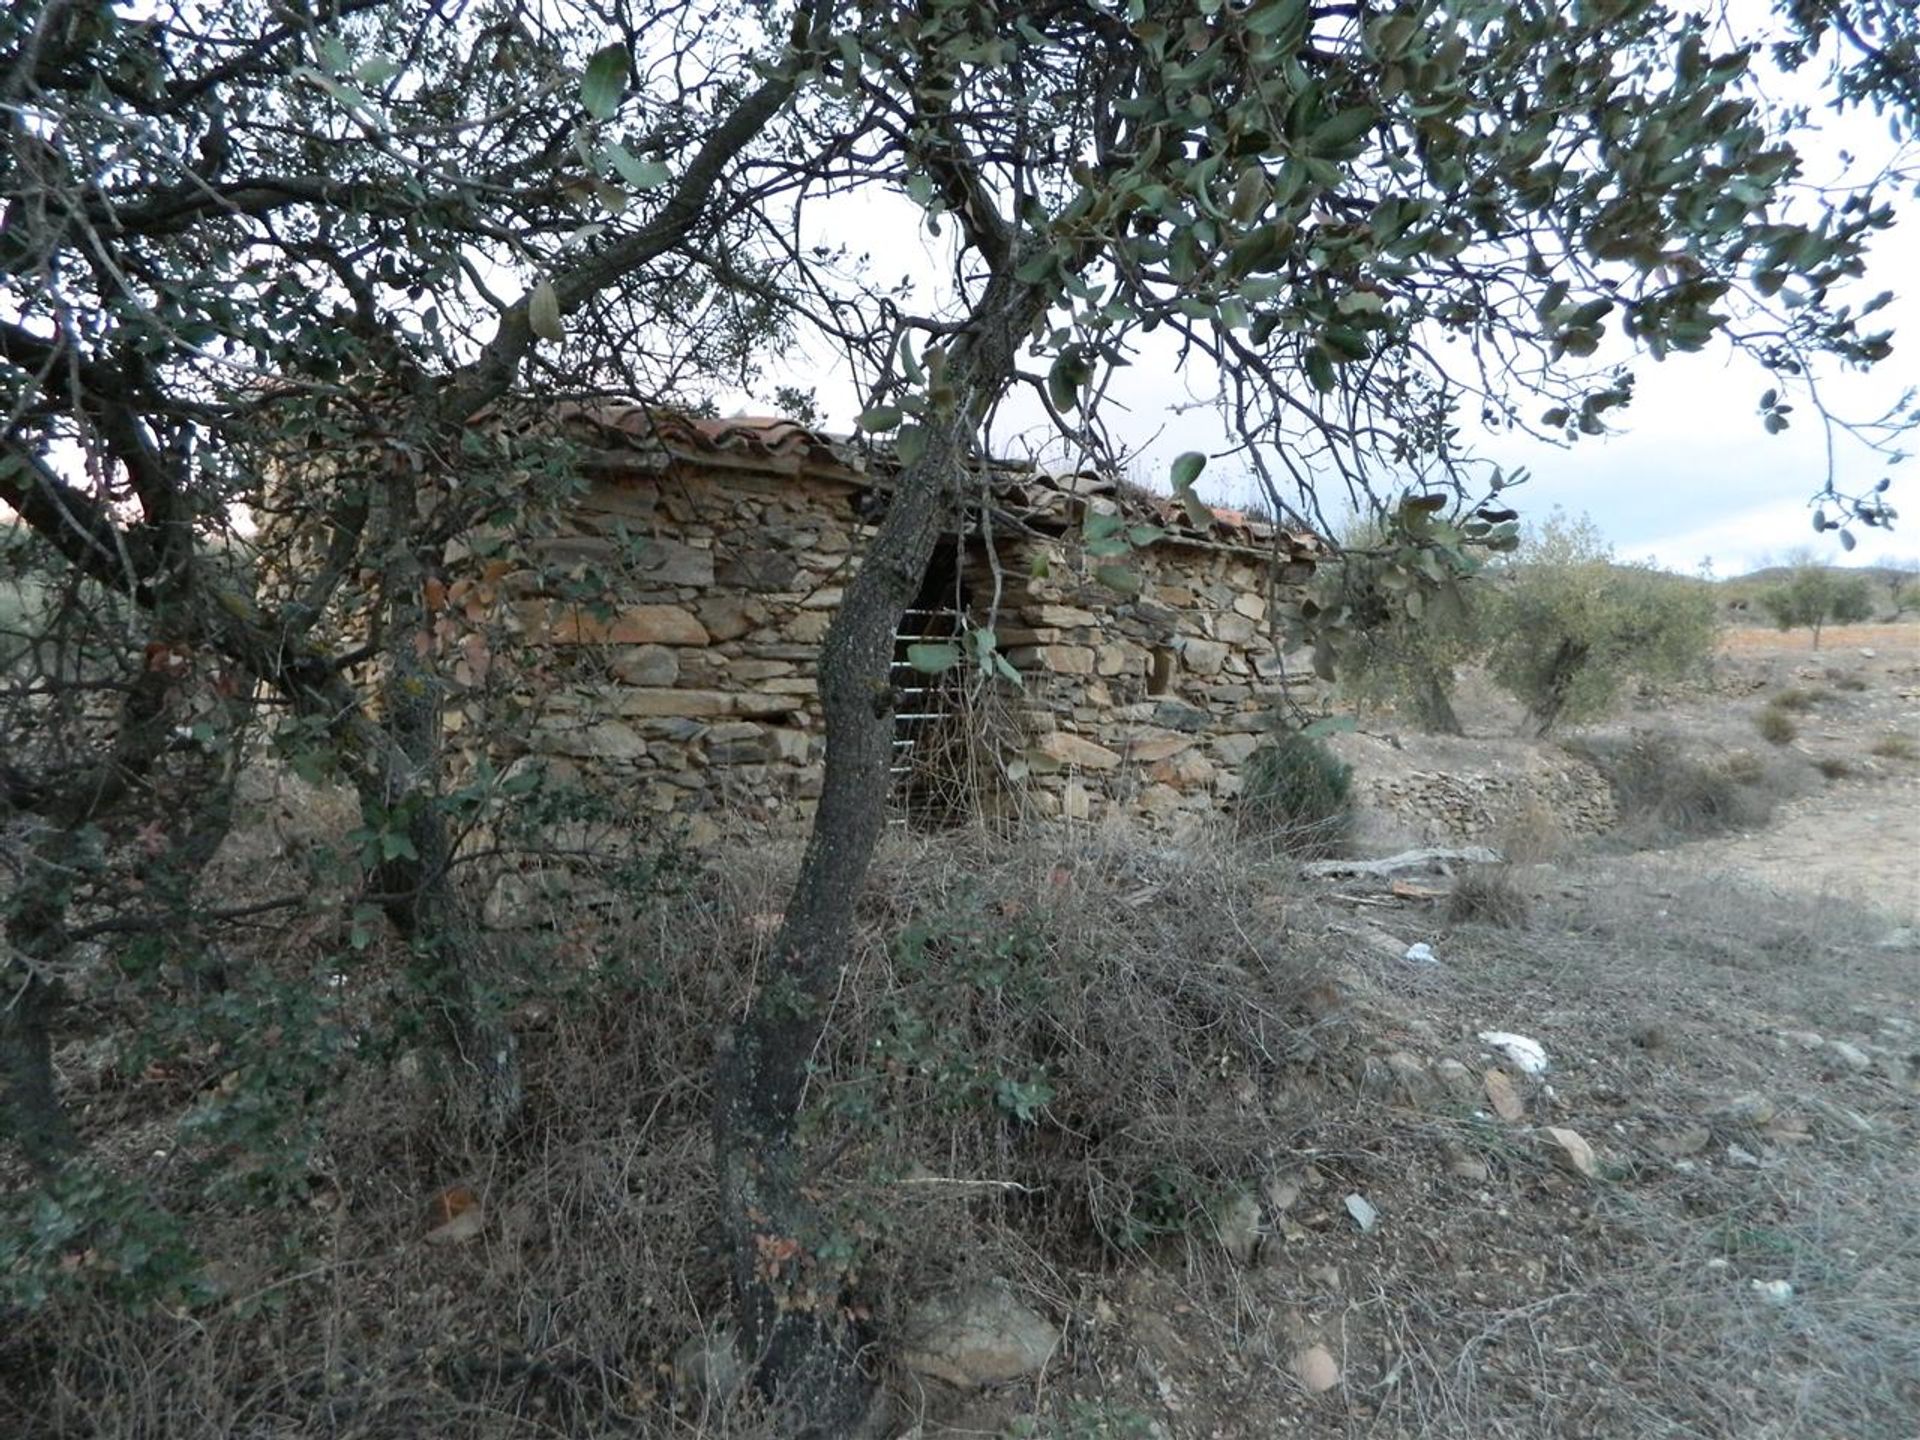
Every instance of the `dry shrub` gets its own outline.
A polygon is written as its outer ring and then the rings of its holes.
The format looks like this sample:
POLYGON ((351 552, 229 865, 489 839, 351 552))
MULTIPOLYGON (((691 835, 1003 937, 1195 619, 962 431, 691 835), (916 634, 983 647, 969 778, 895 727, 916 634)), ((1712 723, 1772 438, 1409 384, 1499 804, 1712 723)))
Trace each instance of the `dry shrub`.
POLYGON ((1776 803, 1792 791, 1792 781, 1781 768, 1768 765, 1747 751, 1702 759, 1681 736, 1669 733, 1637 732, 1626 740, 1586 739, 1571 747, 1603 772, 1613 791, 1620 823, 1618 833, 1627 843, 1647 846, 1762 826, 1770 820, 1776 803))
POLYGON ((1494 837, 1494 845, 1511 863, 1520 865, 1550 862, 1565 854, 1573 839, 1572 829, 1554 807, 1537 795, 1530 795, 1521 807, 1503 820, 1494 837))
POLYGON ((1856 773, 1852 764, 1842 757, 1834 756, 1824 756, 1813 759, 1812 763, 1815 769, 1826 779, 1830 781, 1845 779, 1856 773))
POLYGON ((1903 732, 1893 732, 1877 740, 1871 748, 1871 754, 1879 758, 1908 761, 1920 758, 1920 745, 1910 736, 1903 732))
POLYGON ((1343 852, 1352 832, 1352 769, 1332 753, 1323 740, 1299 731, 1278 733, 1249 757, 1237 812, 1241 833, 1298 856, 1325 857, 1343 852))
MULTIPOLYGON (((254 1433, 263 1414, 281 1431, 378 1440, 425 1435, 520 1436, 535 1415, 543 1433, 752 1437, 761 1432, 739 1415, 707 1415, 668 1378, 673 1351, 727 1314, 726 1257, 714 1247, 709 1078, 716 1040, 749 999, 778 923, 796 852, 763 844, 697 870, 617 917, 586 910, 494 943, 545 989, 519 1002, 527 1105, 517 1133, 497 1145, 450 1127, 413 1051, 365 1053, 326 1109, 325 1139, 296 1193, 266 1210, 211 1202, 192 1168, 163 1161, 178 1114, 143 1116, 120 1147, 157 1206, 187 1215, 222 1287, 203 1304, 133 1315, 81 1295, 0 1320, 0 1434, 119 1438, 254 1433), (466 1245, 423 1244, 428 1198, 453 1182, 472 1188, 488 1218, 466 1245)), ((1288 931, 1292 868, 1201 837, 1175 847, 1121 837, 1069 848, 1056 833, 1013 843, 964 832, 928 839, 893 835, 877 863, 809 1093, 804 1135, 827 1196, 816 1248, 859 1257, 855 1292, 884 1326, 917 1297, 974 1269, 1028 1280, 1172 1238, 1201 1238, 1221 1195, 1260 1178, 1301 1127, 1301 1115, 1274 1101, 1311 1045, 1301 1002, 1319 975, 1324 947, 1288 931)))
POLYGON ((1770 701, 1771 705, 1785 711, 1805 713, 1812 710, 1819 704, 1834 697, 1831 692, 1823 688, 1790 687, 1777 693, 1770 701))
POLYGON ((1790 714, 1776 702, 1761 710, 1755 720, 1756 729, 1763 739, 1775 745, 1786 745, 1796 738, 1798 729, 1790 714))
POLYGON ((1202 836, 1168 847, 1124 837, 1068 848, 1039 836, 1012 845, 970 841, 970 853, 939 857, 906 843, 875 877, 871 943, 847 988, 832 1050, 820 1060, 820 1101, 836 1130, 855 1133, 840 1194, 885 1244, 868 1266, 918 1294, 943 1277, 922 1272, 996 1250, 999 1226, 1017 1220, 1023 1245, 1077 1264, 1199 1227, 1222 1192, 1256 1179, 1291 1116, 1222 1104, 1238 1085, 1264 1091, 1307 1047, 1299 1002, 1321 972, 1318 951, 1285 928, 1286 870, 1202 836), (976 1244, 955 1244, 971 1227, 976 1244))
POLYGON ((1489 865, 1470 868, 1455 880, 1447 901, 1447 917, 1452 924, 1479 923, 1506 928, 1518 928, 1526 924, 1531 910, 1531 898, 1507 865, 1489 865))

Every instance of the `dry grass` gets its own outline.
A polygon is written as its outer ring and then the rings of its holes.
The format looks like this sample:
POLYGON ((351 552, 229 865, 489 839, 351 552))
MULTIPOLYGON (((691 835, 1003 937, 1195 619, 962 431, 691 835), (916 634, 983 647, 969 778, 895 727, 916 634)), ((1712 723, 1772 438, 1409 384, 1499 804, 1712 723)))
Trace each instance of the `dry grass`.
MULTIPOLYGON (((1886 925, 1865 911, 1752 891, 1720 876, 1684 882, 1643 857, 1563 858, 1539 885, 1525 930, 1461 923, 1427 969, 1330 937, 1354 912, 1292 878, 1295 867, 1215 837, 993 840, 966 833, 891 839, 878 864, 810 1093, 830 1221, 863 1245, 856 1297, 872 1311, 876 1364, 927 1434, 1188 1435, 1251 1440, 1354 1431, 1412 1437, 1826 1437, 1905 1440, 1920 1400, 1920 1222, 1908 1200, 1919 1139, 1911 1100, 1880 1070, 1861 1076, 1771 1038, 1788 1025, 1869 1043, 1882 1019, 1912 1019, 1910 955, 1877 949, 1886 925), (970 1399, 952 1431, 935 1422, 962 1402, 921 1393, 885 1364, 909 1298, 991 1273, 1065 1327, 1045 1383, 970 1399), (1548 1048, 1554 1099, 1522 1080, 1524 1122, 1490 1120, 1480 1093, 1409 1096, 1375 1084, 1385 1051, 1459 1060, 1477 1083, 1486 1027, 1519 1029, 1548 1048), (1213 1234, 1221 1201, 1249 1190, 1264 1208, 1254 1263, 1230 1260, 1213 1234), (1328 1344, 1347 1375, 1344 1399, 1303 1397, 1289 1369, 1305 1343, 1328 1344), (1785 1140, 1718 1119, 1740 1092, 1762 1092, 1808 1126, 1785 1140), (1601 1175, 1581 1181, 1552 1166, 1533 1125, 1572 1127, 1600 1152, 1601 1175), (1684 1167, 1660 1145, 1696 1121, 1713 1132, 1684 1167), (1367 1196, 1382 1222, 1362 1235, 1344 1208, 1347 1194, 1367 1196), (1763 1304, 1753 1281, 1792 1283, 1791 1307, 1763 1304), (1670 1037, 1655 1051, 1625 1041, 1656 1024, 1670 1037), (1729 1143, 1764 1157, 1758 1170, 1728 1160, 1729 1143)), ((226 1283, 224 1299, 140 1317, 74 1298, 0 1326, 0 1435, 117 1440, 321 1434, 346 1440, 587 1435, 772 1440, 755 1421, 676 1386, 674 1351, 722 1324, 727 1282, 713 1233, 706 1077, 719 1020, 738 1013, 759 973, 796 856, 761 846, 709 867, 614 924, 524 952, 522 963, 569 967, 583 982, 522 1017, 530 1104, 522 1132, 496 1146, 451 1131, 410 1063, 370 1064, 331 1105, 327 1141, 294 1203, 267 1213, 205 1203, 189 1170, 146 1158, 174 1118, 138 1087, 90 1103, 122 1105, 129 1166, 144 1165, 155 1204, 189 1207, 226 1283), (466 1245, 422 1244, 425 1197, 457 1181, 481 1195, 489 1223, 466 1245)), ((1721 800, 1654 806, 1656 791, 1763 790, 1779 777, 1760 756, 1690 761, 1653 736, 1612 762, 1638 817, 1721 818, 1721 800)), ((1516 876, 1491 868, 1462 878, 1469 892, 1525 894, 1516 876)), ((1368 908, 1367 918, 1410 937, 1426 912, 1368 908)))
POLYGON ((1798 729, 1790 714, 1775 704, 1762 709, 1756 716, 1755 725, 1760 737, 1772 744, 1783 746, 1790 743, 1797 737, 1798 729))
POLYGON ((1531 897, 1516 879, 1510 867, 1503 865, 1473 866, 1455 880, 1447 901, 1447 918, 1454 924, 1477 923, 1509 928, 1525 926, 1531 911, 1531 897))
POLYGON ((1645 847, 1761 826, 1769 821, 1776 803, 1793 791, 1793 781, 1783 766, 1771 765, 1749 751, 1704 756, 1677 734, 1641 731, 1623 739, 1585 738, 1567 747, 1596 765, 1607 778, 1614 792, 1619 821, 1613 840, 1631 846, 1645 847))
POLYGON ((1770 701, 1770 706, 1786 712, 1804 713, 1833 698, 1833 692, 1822 688, 1791 687, 1777 693, 1770 701))
POLYGON ((1894 732, 1881 737, 1871 748, 1870 754, 1880 758, 1905 761, 1920 759, 1920 745, 1909 735, 1903 732, 1894 732))
MULTIPOLYGON (((519 1134, 496 1146, 449 1129, 413 1055, 365 1067, 336 1098, 308 1198, 283 1211, 207 1213, 196 1174, 183 1167, 148 1165, 152 1202, 191 1215, 226 1296, 185 1311, 130 1317, 83 1298, 53 1303, 0 1336, 0 1433, 95 1437, 248 1435, 262 1414, 347 1437, 596 1433, 753 1436, 749 1417, 701 1414, 700 1397, 675 1392, 673 1350, 725 1314, 726 1274, 712 1246, 707 1077, 720 1024, 743 1007, 776 924, 794 853, 763 847, 708 870, 611 929, 553 935, 521 963, 569 967, 577 979, 521 1012, 528 1105, 519 1134), (489 1220, 478 1240, 445 1248, 422 1243, 428 1198, 450 1183, 472 1188, 489 1220)), ((809 1102, 808 1127, 838 1138, 819 1162, 829 1225, 863 1238, 858 1292, 889 1351, 908 1298, 989 1271, 1042 1286, 1055 1265, 1106 1266, 1150 1246, 1208 1233, 1212 1205, 1233 1185, 1257 1185, 1300 1121, 1284 1108, 1250 1115, 1229 1102, 1237 1085, 1268 1087, 1313 1048, 1302 997, 1323 974, 1323 949, 1287 922, 1292 866, 1222 842, 1011 845, 961 833, 932 840, 895 836, 878 864, 809 1102)), ((140 1133, 167 1137, 179 1117, 150 1113, 140 1133)))

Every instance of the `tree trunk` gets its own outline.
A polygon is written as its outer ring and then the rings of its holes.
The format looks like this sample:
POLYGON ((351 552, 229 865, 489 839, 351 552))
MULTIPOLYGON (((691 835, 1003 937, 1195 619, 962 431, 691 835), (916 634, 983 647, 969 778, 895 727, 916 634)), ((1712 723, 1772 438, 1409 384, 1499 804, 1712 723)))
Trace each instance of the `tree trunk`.
POLYGON ((1436 669, 1424 669, 1416 683, 1415 708, 1421 727, 1430 733, 1459 737, 1464 735, 1464 730, 1451 703, 1448 680, 1436 669))
POLYGON ((1587 644, 1567 639, 1561 641, 1549 663, 1541 692, 1536 698, 1531 710, 1535 738, 1545 738, 1558 720, 1563 711, 1572 686, 1588 656, 1590 648, 1587 644))
POLYGON ((502 1136, 518 1116, 524 1095, 512 1031, 475 978, 479 928, 452 882, 453 845, 444 804, 444 687, 432 654, 431 623, 424 596, 429 567, 406 532, 415 512, 415 479, 408 471, 391 476, 387 485, 388 519, 396 534, 382 569, 388 621, 381 722, 387 733, 382 774, 362 776, 361 804, 371 829, 397 828, 408 843, 400 853, 386 853, 373 876, 385 914, 412 950, 420 977, 456 1069, 448 1097, 455 1114, 476 1122, 489 1137, 502 1136))
POLYGON ((820 690, 827 740, 823 785, 807 847, 771 960, 771 973, 744 1020, 722 1044, 716 1072, 715 1140, 723 1224, 731 1254, 738 1338, 755 1368, 755 1384, 774 1409, 781 1436, 825 1439, 853 1434, 870 1401, 871 1388, 857 1366, 862 1337, 843 1304, 844 1277, 816 1259, 821 1234, 806 1195, 806 1160, 795 1143, 809 1064, 824 1037, 830 1002, 846 960, 856 904, 884 823, 892 753, 893 706, 889 675, 897 628, 951 515, 955 482, 968 466, 980 419, 1008 382, 1016 344, 1039 309, 1028 288, 995 278, 975 311, 974 324, 950 355, 946 375, 956 398, 951 411, 926 423, 926 450, 899 475, 888 511, 827 632, 820 657, 820 690))
POLYGON ((52 1170, 75 1148, 75 1136, 55 1092, 49 1024, 55 998, 52 987, 25 964, 8 965, 4 985, 0 987, 0 1132, 18 1144, 31 1163, 42 1170, 52 1170))

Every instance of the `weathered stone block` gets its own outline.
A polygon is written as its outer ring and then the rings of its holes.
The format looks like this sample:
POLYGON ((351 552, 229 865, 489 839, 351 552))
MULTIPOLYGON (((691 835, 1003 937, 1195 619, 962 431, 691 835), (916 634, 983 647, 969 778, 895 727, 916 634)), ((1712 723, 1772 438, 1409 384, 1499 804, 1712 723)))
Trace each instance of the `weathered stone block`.
POLYGON ((618 648, 611 656, 610 667, 614 675, 625 684, 649 687, 671 686, 679 679, 680 667, 675 649, 659 645, 639 645, 618 648))
POLYGON ((1022 646, 1009 653, 1009 662, 1019 669, 1042 669, 1061 674, 1090 675, 1094 673, 1095 653, 1091 647, 1067 645, 1022 646))
POLYGON ((1188 670, 1201 675, 1218 674, 1229 652, 1228 647, 1221 642, 1186 636, 1180 643, 1179 647, 1182 660, 1188 670))
POLYGON ((792 661, 754 658, 741 658, 730 661, 724 668, 724 672, 729 679, 743 683, 752 683, 776 678, 793 676, 796 664, 792 661))
POLYGON ((770 758, 790 764, 806 764, 811 757, 814 737, 808 732, 784 727, 769 727, 766 732, 770 758))
POLYGON ((1241 766, 1259 746, 1260 740, 1255 734, 1242 733, 1219 736, 1213 742, 1211 748, 1215 756, 1221 763, 1231 767, 1241 766))
POLYGON ((766 717, 787 715, 807 708, 804 698, 796 695, 745 691, 731 697, 735 713, 747 716, 766 717))
POLYGON ((724 692, 683 688, 644 688, 634 687, 617 696, 617 704, 622 714, 630 716, 667 716, 700 717, 721 716, 734 713, 736 697, 724 692))
POLYGON ((667 586, 708 587, 714 583, 715 567, 712 552, 675 541, 650 536, 628 537, 624 548, 623 565, 644 583, 667 586))
POLYGON ((1154 706, 1151 715, 1153 722, 1161 727, 1191 733, 1198 733, 1208 729, 1210 718, 1206 711, 1174 701, 1161 701, 1154 706))
POLYGON ((582 723, 548 722, 535 731, 535 748, 541 752, 602 761, 634 761, 647 755, 647 743, 634 728, 615 718, 582 723))
POLYGON ((1071 606, 1055 604, 1043 604, 1028 607, 1023 611, 1024 617, 1035 626, 1049 628, 1067 628, 1096 625, 1100 623, 1099 617, 1089 610, 1071 606))
POLYGON ((649 644, 706 645, 710 634, 688 610, 678 605, 635 605, 619 609, 604 618, 583 607, 536 601, 515 606, 530 639, 555 645, 603 644, 632 645, 649 644))
POLYGON ((823 611, 808 611, 794 615, 781 624, 780 631, 787 639, 797 643, 812 645, 818 643, 824 636, 831 622, 831 614, 823 611))
POLYGON ((1156 764, 1193 747, 1199 742, 1192 735, 1164 733, 1136 736, 1126 744, 1125 751, 1127 758, 1141 764, 1156 764))
POLYGON ((1188 750, 1161 761, 1150 768, 1147 774, 1152 781, 1185 790, 1210 784, 1216 773, 1214 764, 1197 750, 1188 750))
POLYGON ((715 578, 717 583, 730 589, 764 593, 789 591, 801 572, 798 563, 788 555, 763 550, 729 553, 717 564, 715 578))
POLYGON ((1121 758, 1117 753, 1095 742, 1070 732, 1057 731, 1041 737, 1033 748, 1034 753, 1057 764, 1095 770, 1108 770, 1119 766, 1121 758))
POLYGON ((1252 620, 1236 613, 1229 612, 1216 617, 1214 628, 1215 638, 1228 644, 1245 647, 1254 643, 1258 635, 1258 629, 1252 620))
POLYGON ((1150 662, 1150 653, 1145 648, 1126 642, 1112 642, 1098 647, 1096 651, 1096 672, 1102 676, 1139 675, 1147 673, 1150 662))
POLYGON ((1183 808, 1183 799, 1179 792, 1167 784, 1154 784, 1143 791, 1135 803, 1139 810, 1151 816, 1164 817, 1183 808))
POLYGON ((756 602, 730 596, 713 596, 702 600, 697 607, 698 618, 714 640, 725 641, 738 638, 757 628, 766 618, 765 608, 756 602))
POLYGON ((1256 623, 1263 621, 1266 615, 1267 607, 1266 601, 1260 594, 1243 592, 1237 595, 1233 602, 1233 608, 1236 613, 1256 623))

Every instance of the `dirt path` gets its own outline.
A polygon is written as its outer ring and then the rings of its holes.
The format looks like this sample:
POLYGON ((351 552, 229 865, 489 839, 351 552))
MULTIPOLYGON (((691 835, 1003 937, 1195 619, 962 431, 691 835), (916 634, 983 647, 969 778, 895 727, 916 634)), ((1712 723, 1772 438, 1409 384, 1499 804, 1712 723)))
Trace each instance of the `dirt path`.
POLYGON ((1634 856, 1635 865, 1660 872, 1678 866, 1693 874, 1723 875, 1761 884, 1778 891, 1814 896, 1835 896, 1869 904, 1888 913, 1898 925, 1920 926, 1920 778, 1840 782, 1820 793, 1783 806, 1772 825, 1763 831, 1696 842, 1634 856))

